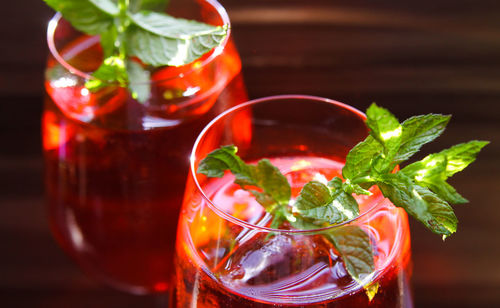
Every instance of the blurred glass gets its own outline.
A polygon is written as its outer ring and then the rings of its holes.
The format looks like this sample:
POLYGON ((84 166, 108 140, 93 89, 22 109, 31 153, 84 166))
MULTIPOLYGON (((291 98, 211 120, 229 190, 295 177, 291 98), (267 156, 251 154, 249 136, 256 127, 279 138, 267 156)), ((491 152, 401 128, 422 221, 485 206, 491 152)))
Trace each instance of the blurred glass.
MULTIPOLYGON (((102 52, 98 37, 85 35, 79 32, 57 14, 50 22, 48 30, 48 42, 51 53, 47 63, 45 86, 47 94, 43 116, 43 143, 46 172, 46 191, 51 228, 58 242, 82 269, 113 287, 133 293, 164 292, 169 289, 171 279, 176 228, 188 167, 188 156, 197 135, 210 120, 227 108, 248 100, 240 73, 241 61, 230 36, 222 44, 195 62, 179 67, 151 68, 150 98, 143 104, 131 97, 127 89, 110 83, 95 93, 90 93, 84 84, 92 78, 88 73, 96 70, 102 62, 102 52)), ((229 25, 229 19, 223 7, 217 1, 171 0, 166 12, 174 16, 197 20, 215 25, 229 25)))

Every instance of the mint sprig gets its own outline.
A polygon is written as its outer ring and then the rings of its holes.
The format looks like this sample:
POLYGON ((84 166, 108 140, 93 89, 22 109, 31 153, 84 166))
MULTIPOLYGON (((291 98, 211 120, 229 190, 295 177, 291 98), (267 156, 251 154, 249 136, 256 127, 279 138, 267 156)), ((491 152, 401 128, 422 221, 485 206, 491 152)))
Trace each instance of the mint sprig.
MULTIPOLYGON (((344 184, 340 178, 334 178, 326 185, 316 181, 311 181, 304 186, 296 200, 294 207, 290 206, 291 202, 291 189, 287 179, 281 172, 266 159, 262 159, 255 165, 247 164, 236 154, 237 148, 232 145, 228 145, 215 150, 207 155, 199 164, 197 172, 210 177, 222 177, 228 169, 235 177, 235 183, 255 196, 256 200, 262 205, 267 212, 274 216, 269 227, 278 228, 286 221, 295 229, 310 230, 327 226, 331 223, 339 223, 356 217, 359 212, 359 206, 353 197, 351 188, 344 184), (351 190, 350 194, 346 193, 343 189, 351 190)), ((326 237, 339 252, 350 275, 362 285, 364 278, 373 272, 374 264, 369 237, 364 230, 358 227, 345 226, 334 232, 328 232, 326 237), (350 242, 346 243, 344 234, 352 232, 343 232, 344 227, 356 231, 350 238, 350 242)))
POLYGON ((235 183, 247 190, 255 196, 257 200, 267 211, 272 213, 277 206, 287 207, 291 196, 291 189, 287 179, 281 172, 266 159, 260 160, 256 165, 246 164, 240 157, 236 155, 237 149, 235 146, 224 146, 207 155, 199 164, 197 172, 207 175, 209 177, 222 177, 227 169, 235 176, 235 183))
MULTIPOLYGON (((390 200, 395 206, 404 208, 406 212, 421 222, 429 229, 445 238, 455 232, 458 222, 450 203, 463 203, 467 202, 446 180, 472 163, 481 149, 490 142, 474 141, 457 145, 438 153, 432 154, 397 171, 397 166, 418 152, 423 145, 436 139, 444 130, 450 119, 447 115, 431 114, 412 117, 402 123, 387 110, 373 104, 368 108, 366 124, 370 130, 369 136, 352 148, 348 154, 342 171, 343 179, 336 177, 325 183, 314 180, 306 183, 295 200, 291 200, 291 189, 286 177, 266 159, 261 160, 255 165, 247 164, 236 155, 237 150, 236 146, 224 146, 210 153, 200 162, 197 172, 210 177, 222 177, 227 169, 236 176, 235 183, 253 194, 266 211, 274 215, 270 227, 278 228, 286 222, 295 229, 308 230, 316 229, 342 223, 357 217, 359 213, 359 206, 353 194, 371 195, 369 189, 374 185, 378 186, 383 195, 390 200)), ((352 278, 364 287, 370 300, 374 297, 378 289, 378 283, 366 284, 366 278, 372 274, 375 268, 370 236, 360 227, 353 225, 347 225, 323 231, 325 238, 331 242, 341 257, 348 272, 352 278)))
POLYGON ((389 198, 394 205, 404 208, 408 213, 421 222, 433 232, 441 235, 445 238, 456 231, 457 219, 448 202, 457 203, 462 203, 466 200, 459 195, 453 187, 446 182, 447 178, 455 173, 445 170, 461 171, 475 159, 478 153, 488 142, 482 141, 472 141, 429 156, 397 172, 393 172, 394 168, 420 150, 421 146, 437 138, 444 130, 451 117, 443 115, 432 114, 413 117, 398 125, 397 119, 387 110, 372 104, 367 111, 367 125, 370 129, 370 136, 364 141, 355 146, 352 151, 348 154, 343 171, 344 178, 354 183, 361 184, 366 188, 373 185, 377 185, 385 197, 389 198), (375 124, 378 120, 393 123, 391 124, 375 124), (357 162, 355 166, 352 161, 357 162))
POLYGON ((214 26, 195 21, 172 17, 162 12, 167 4, 167 0, 43 0, 51 7, 62 14, 76 29, 91 35, 100 35, 101 43, 105 59, 100 67, 92 74, 95 79, 87 81, 86 86, 92 92, 97 91, 109 84, 116 84, 122 87, 127 87, 134 98, 144 104, 149 98, 150 87, 149 82, 150 74, 144 65, 158 66, 179 66, 191 63, 222 43, 227 34, 227 26, 214 26))

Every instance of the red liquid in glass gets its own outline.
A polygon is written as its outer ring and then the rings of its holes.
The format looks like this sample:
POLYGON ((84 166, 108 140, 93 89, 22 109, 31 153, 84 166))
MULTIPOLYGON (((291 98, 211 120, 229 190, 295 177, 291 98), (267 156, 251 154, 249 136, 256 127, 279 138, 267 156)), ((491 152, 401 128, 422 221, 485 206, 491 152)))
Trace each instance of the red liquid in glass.
MULTIPOLYGON (((375 280, 380 286, 376 295, 370 302, 363 288, 348 275, 340 258, 329 242, 322 235, 292 235, 283 233, 269 237, 266 232, 253 232, 248 229, 237 228, 234 224, 222 219, 209 208, 205 200, 197 196, 186 200, 180 217, 176 260, 177 270, 176 307, 275 307, 412 307, 411 293, 409 289, 410 263, 410 243, 407 217, 404 211, 383 200, 379 195, 378 199, 363 196, 357 197, 362 214, 376 202, 385 202, 370 214, 369 222, 363 228, 371 237, 375 247, 374 254, 376 269, 375 280)), ((270 218, 252 196, 235 185, 230 174, 220 179, 211 179, 204 190, 208 197, 222 210, 254 224, 268 226, 270 218)), ((292 195, 296 196, 305 182, 323 177, 327 179, 340 175, 342 164, 333 160, 314 157, 284 157, 271 160, 287 177, 292 186, 292 195)))
MULTIPOLYGON (((171 98, 171 104, 146 107, 131 98, 126 89, 112 86, 96 94, 89 93, 81 82, 74 82, 74 76, 66 74, 57 75, 63 68, 53 59, 49 60, 46 87, 48 94, 42 123, 46 176, 46 187, 51 227, 58 241, 80 266, 93 275, 118 288, 137 293, 166 291, 170 286, 176 229, 188 168, 188 157, 196 136, 211 119, 224 110, 247 99, 240 74, 241 64, 234 46, 230 41, 211 69, 187 72, 200 66, 201 61, 179 68, 166 68, 152 74, 153 85, 152 95, 171 98), (173 78, 184 72, 185 78, 173 78), (219 80, 213 80, 212 75, 219 76, 219 80), (182 94, 187 97, 175 99, 182 94), (191 96, 186 91, 194 92, 191 96)), ((61 53, 70 64, 85 71, 95 70, 99 66, 102 55, 95 38, 83 37, 68 45, 61 53)))

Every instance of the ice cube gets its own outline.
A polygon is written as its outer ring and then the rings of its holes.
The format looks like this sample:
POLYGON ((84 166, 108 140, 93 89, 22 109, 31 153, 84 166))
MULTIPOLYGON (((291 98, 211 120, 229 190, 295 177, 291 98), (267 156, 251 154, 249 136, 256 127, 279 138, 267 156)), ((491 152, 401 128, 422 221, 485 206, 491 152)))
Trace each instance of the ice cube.
POLYGON ((244 243, 236 247, 227 260, 225 266, 220 267, 222 271, 219 276, 224 283, 232 285, 257 285, 269 283, 284 278, 298 274, 318 263, 330 264, 331 253, 329 245, 325 244, 323 237, 316 235, 307 235, 275 234, 270 236, 266 233, 260 233, 244 243))

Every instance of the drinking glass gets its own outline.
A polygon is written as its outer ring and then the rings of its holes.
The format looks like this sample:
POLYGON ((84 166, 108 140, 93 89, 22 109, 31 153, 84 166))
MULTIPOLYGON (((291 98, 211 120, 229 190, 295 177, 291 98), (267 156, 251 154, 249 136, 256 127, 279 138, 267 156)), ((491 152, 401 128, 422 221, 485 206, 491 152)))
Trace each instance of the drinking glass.
POLYGON ((263 98, 234 107, 220 115, 205 128, 196 141, 191 158, 191 168, 179 222, 176 249, 176 291, 175 298, 177 307, 274 307, 279 306, 324 307, 412 307, 412 297, 409 286, 411 271, 410 237, 406 212, 392 204, 374 187, 370 196, 357 196, 361 215, 344 223, 316 230, 271 229, 271 217, 251 194, 233 183, 235 177, 227 172, 222 178, 209 178, 195 172, 202 158, 215 149, 225 145, 236 145, 241 158, 249 164, 266 157, 283 172, 292 187, 292 199, 296 197, 304 184, 313 179, 322 178, 326 180, 339 176, 348 151, 366 137, 368 130, 364 123, 365 115, 350 106, 323 98, 293 95, 263 98), (373 248, 375 272, 363 278, 362 285, 380 285, 376 294, 370 301, 361 285, 351 278, 337 252, 326 238, 327 234, 334 231, 350 232, 359 227, 368 234, 373 248))
MULTIPOLYGON (((176 229, 189 163, 189 154, 197 135, 208 122, 225 109, 247 100, 246 93, 240 73, 241 61, 229 34, 222 44, 198 60, 182 67, 164 67, 151 70, 150 97, 144 104, 131 97, 127 89, 113 84, 108 84, 94 94, 85 89, 85 82, 92 78, 89 74, 98 68, 103 58, 98 36, 85 35, 75 29, 57 13, 48 25, 49 58, 47 64, 45 85, 47 93, 42 123, 48 209, 51 228, 58 242, 82 269, 113 287, 134 293, 164 292, 170 287, 176 229)), ((229 25, 229 19, 223 7, 214 0, 171 0, 166 12, 176 17, 192 19, 215 25, 229 25)))

